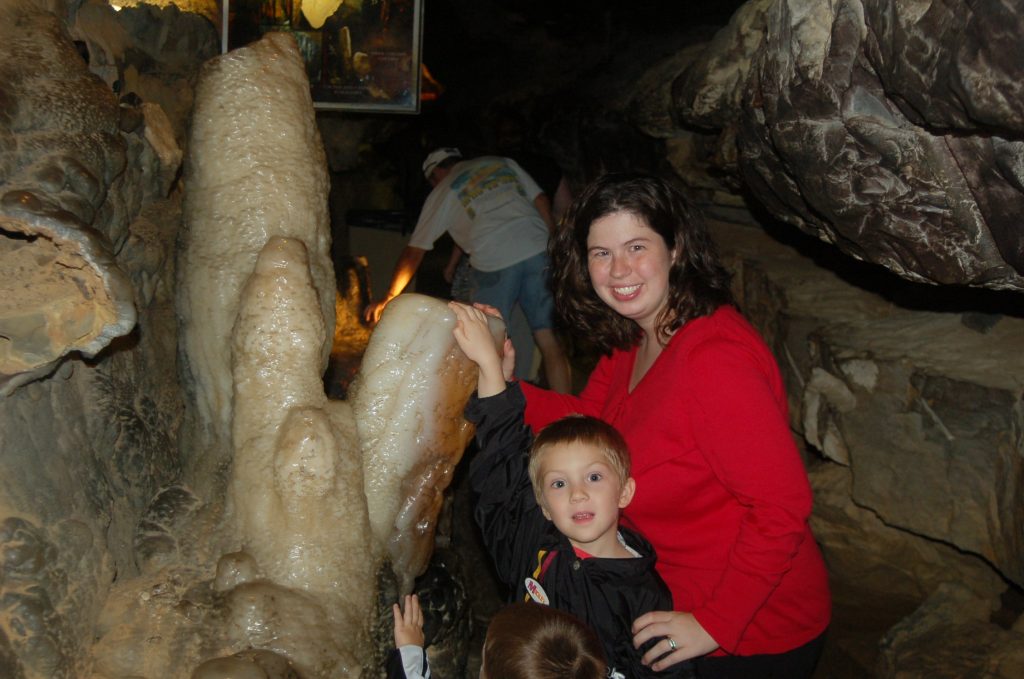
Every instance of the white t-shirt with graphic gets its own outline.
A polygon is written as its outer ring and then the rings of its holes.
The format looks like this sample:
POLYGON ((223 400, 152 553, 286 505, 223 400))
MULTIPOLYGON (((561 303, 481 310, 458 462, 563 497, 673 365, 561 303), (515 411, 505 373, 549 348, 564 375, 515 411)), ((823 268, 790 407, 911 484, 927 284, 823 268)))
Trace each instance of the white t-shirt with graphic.
POLYGON ((542 191, 533 179, 512 159, 493 156, 486 156, 457 163, 442 182, 437 185, 428 197, 408 244, 426 250, 432 249, 435 242, 447 230, 453 239, 470 257, 470 264, 479 271, 497 271, 529 258, 546 250, 549 234, 547 226, 532 202, 542 191))

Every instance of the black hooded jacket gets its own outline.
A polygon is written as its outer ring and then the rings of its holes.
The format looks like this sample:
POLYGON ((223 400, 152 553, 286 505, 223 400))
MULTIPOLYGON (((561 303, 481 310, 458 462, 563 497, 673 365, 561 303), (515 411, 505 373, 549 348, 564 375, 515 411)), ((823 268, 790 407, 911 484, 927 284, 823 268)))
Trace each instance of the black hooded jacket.
POLYGON ((609 665, 628 679, 692 676, 692 663, 686 661, 661 672, 654 672, 639 662, 647 648, 659 640, 649 640, 642 649, 633 649, 632 622, 642 614, 657 610, 672 611, 672 598, 667 586, 654 569, 656 557, 652 546, 639 533, 620 525, 619 532, 626 545, 641 555, 637 558, 578 558, 569 540, 544 516, 538 504, 528 474, 528 451, 533 437, 524 423, 525 399, 519 386, 513 383, 501 394, 481 399, 474 395, 465 409, 465 417, 475 425, 479 450, 470 467, 470 480, 476 501, 475 517, 500 578, 511 590, 511 601, 523 601, 531 597, 526 585, 530 578, 540 585, 541 593, 532 585, 534 599, 575 615, 594 628, 605 649, 609 665))

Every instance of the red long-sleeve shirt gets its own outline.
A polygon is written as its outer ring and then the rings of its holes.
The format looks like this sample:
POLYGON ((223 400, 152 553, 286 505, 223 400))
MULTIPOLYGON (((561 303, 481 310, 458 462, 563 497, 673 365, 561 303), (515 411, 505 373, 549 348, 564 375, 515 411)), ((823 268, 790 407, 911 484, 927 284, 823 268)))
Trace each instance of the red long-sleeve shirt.
POLYGON ((711 315, 690 321, 677 331, 632 393, 628 387, 637 350, 617 351, 601 359, 579 397, 561 395, 522 384, 527 400, 526 421, 535 429, 573 411, 600 417, 618 428, 630 446, 637 493, 624 515, 651 541, 658 555, 657 569, 671 589, 676 610, 690 611, 726 653, 744 655, 785 652, 808 642, 824 632, 830 617, 830 597, 824 564, 807 522, 813 504, 807 476, 788 427, 786 397, 777 364, 761 337, 733 307, 723 306, 711 315))

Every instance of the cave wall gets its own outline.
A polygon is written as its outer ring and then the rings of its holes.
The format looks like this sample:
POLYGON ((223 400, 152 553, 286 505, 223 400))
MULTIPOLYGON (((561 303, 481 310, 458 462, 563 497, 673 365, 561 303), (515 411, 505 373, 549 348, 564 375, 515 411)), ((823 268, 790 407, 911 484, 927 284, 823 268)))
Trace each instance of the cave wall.
POLYGON ((717 132, 722 148, 715 169, 741 177, 744 184, 774 216, 832 244, 852 257, 880 264, 906 278, 922 282, 1020 290, 1024 287, 1024 240, 1016 218, 1024 204, 1020 69, 1024 59, 1019 37, 1024 16, 1003 2, 893 2, 889 0, 846 0, 834 3, 756 0, 745 5, 702 54, 674 80, 672 110, 680 123, 717 132))
POLYGON ((832 632, 833 661, 855 669, 852 676, 1013 676, 1023 669, 1024 624, 1018 606, 1004 604, 1020 581, 1021 494, 1024 490, 1020 432, 1023 427, 1020 379, 1023 374, 1024 318, 953 310, 920 295, 919 287, 881 270, 840 260, 822 267, 837 255, 806 239, 783 244, 749 225, 719 223, 713 229, 729 268, 735 272, 734 287, 739 305, 762 331, 780 362, 789 394, 791 425, 804 444, 815 501, 811 524, 829 568, 836 608, 832 632), (881 626, 875 639, 850 630, 862 616, 881 626))
POLYGON ((172 128, 162 110, 135 99, 119 99, 102 79, 89 72, 62 18, 26 9, 26 3, 5 3, 0 18, 0 64, 3 86, 0 234, 2 369, 5 394, 0 414, 2 436, 0 510, 4 623, 0 631, 0 674, 7 677, 37 676, 70 677, 83 675, 93 621, 113 580, 136 573, 133 545, 141 517, 156 491, 179 475, 181 467, 175 443, 183 408, 175 373, 176 334, 172 298, 174 268, 173 247, 180 211, 180 195, 168 191, 181 158, 172 128))
MULTIPOLYGON (((1019 227, 1000 210, 1018 211, 1024 195, 1012 169, 1020 164, 1018 137, 1024 132, 1013 99, 1019 89, 1006 83, 1023 64, 1014 27, 1022 18, 999 3, 842 2, 830 4, 790 1, 746 3, 693 60, 681 65, 669 90, 660 90, 670 118, 702 139, 672 161, 700 158, 706 186, 743 195, 752 205, 860 260, 879 264, 907 280, 960 287, 914 288, 895 279, 882 284, 891 300, 912 289, 904 304, 910 314, 857 315, 862 305, 855 298, 832 305, 840 333, 816 336, 800 354, 783 353, 793 393, 817 392, 820 403, 793 424, 812 446, 853 470, 853 501, 876 512, 885 522, 981 556, 1018 587, 1024 582, 1024 554, 1021 550, 1021 399, 1024 369, 1015 358, 1024 343, 1012 328, 1020 321, 1015 295, 965 296, 963 287, 1020 290, 1019 227), (891 399, 866 412, 849 404, 860 400, 836 354, 882 357, 893 353, 901 360, 880 361, 871 369, 891 399), (921 358, 904 357, 906 336, 917 333, 934 338, 921 358), (809 354, 824 362, 813 375, 788 357, 809 354), (986 320, 986 300, 999 299, 986 320)), ((770 337, 777 322, 770 311, 756 311, 770 337)), ((876 276, 866 266, 860 287, 876 276)), ((785 284, 790 300, 795 296, 795 284, 785 284)))

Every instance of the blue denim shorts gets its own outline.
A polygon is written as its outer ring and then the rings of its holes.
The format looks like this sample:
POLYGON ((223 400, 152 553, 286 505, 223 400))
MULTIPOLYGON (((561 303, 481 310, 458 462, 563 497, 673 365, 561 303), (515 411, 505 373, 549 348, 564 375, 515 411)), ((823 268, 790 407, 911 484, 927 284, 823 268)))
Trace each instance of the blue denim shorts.
POLYGON ((497 308, 507 322, 514 306, 518 300, 532 331, 552 328, 553 299, 548 284, 549 268, 547 254, 543 252, 506 268, 490 272, 472 270, 472 301, 491 305, 497 308))

